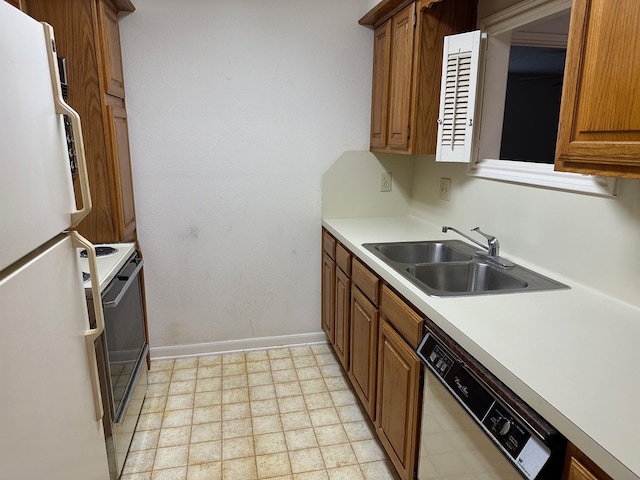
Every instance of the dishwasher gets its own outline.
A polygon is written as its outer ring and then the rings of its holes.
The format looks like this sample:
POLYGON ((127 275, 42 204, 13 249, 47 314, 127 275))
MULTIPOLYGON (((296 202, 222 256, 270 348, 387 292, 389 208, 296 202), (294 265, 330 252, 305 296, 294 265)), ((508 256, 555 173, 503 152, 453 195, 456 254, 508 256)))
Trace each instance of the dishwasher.
POLYGON ((430 320, 425 318, 425 334, 417 349, 417 354, 425 365, 423 404, 417 480, 465 480, 472 479, 495 480, 560 480, 567 442, 564 437, 430 320))

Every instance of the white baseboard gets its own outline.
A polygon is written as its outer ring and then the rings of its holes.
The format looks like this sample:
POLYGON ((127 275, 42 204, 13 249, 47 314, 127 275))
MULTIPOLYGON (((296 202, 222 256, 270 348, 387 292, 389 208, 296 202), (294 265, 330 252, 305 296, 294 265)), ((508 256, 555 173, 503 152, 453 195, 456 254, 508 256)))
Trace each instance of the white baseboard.
POLYGON ((291 346, 309 344, 326 343, 327 339, 326 334, 322 331, 313 333, 242 339, 216 342, 170 346, 150 347, 150 355, 153 360, 201 356, 215 354, 236 352, 257 349, 276 348, 284 346, 291 346))

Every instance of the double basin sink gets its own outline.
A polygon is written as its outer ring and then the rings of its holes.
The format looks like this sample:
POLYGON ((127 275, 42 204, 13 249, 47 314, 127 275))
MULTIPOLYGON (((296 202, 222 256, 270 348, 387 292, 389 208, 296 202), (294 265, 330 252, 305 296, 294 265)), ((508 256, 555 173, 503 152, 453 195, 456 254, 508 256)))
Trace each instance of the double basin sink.
POLYGON ((458 240, 431 241, 363 244, 363 246, 429 295, 442 297, 484 295, 560 289, 568 289, 568 286, 515 264, 508 267, 503 267, 477 255, 477 248, 458 240))

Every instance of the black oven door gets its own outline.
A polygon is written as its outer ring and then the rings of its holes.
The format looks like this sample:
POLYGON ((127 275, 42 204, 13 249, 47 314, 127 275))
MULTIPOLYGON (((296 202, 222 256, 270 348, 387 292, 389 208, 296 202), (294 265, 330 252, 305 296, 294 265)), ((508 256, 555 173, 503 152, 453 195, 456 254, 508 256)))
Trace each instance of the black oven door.
POLYGON ((124 412, 129 391, 133 386, 133 381, 140 362, 146 361, 143 357, 146 351, 146 343, 140 273, 144 261, 134 253, 102 294, 105 323, 106 344, 108 363, 108 380, 111 384, 112 402, 112 418, 117 420, 124 412))

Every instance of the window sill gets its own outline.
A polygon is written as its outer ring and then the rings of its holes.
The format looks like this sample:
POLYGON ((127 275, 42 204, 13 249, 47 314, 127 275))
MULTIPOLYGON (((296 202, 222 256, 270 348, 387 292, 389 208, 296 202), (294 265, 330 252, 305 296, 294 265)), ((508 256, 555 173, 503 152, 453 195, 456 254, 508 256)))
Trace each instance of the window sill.
POLYGON ((616 197, 618 188, 618 179, 562 172, 554 172, 553 165, 524 162, 497 160, 484 160, 471 164, 467 174, 477 177, 547 188, 588 194, 606 197, 616 197))

